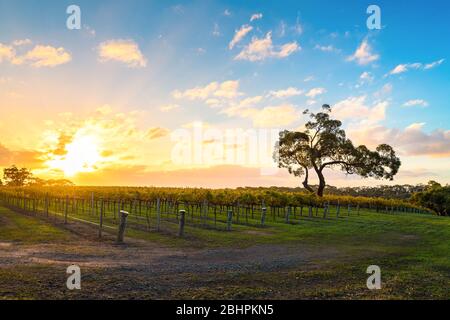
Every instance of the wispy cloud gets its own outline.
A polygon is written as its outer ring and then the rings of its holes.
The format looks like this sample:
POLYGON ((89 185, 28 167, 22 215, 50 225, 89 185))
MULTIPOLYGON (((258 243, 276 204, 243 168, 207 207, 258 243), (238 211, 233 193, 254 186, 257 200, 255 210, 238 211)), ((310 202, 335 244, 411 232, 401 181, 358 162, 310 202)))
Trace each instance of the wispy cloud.
POLYGON ((176 90, 172 92, 172 96, 176 99, 181 99, 185 98, 189 100, 205 100, 212 98, 224 98, 229 99, 237 97, 241 95, 239 91, 239 80, 229 80, 221 83, 217 82, 212 82, 206 86, 200 87, 195 87, 184 91, 176 90))
POLYGON ((394 75, 404 73, 411 70, 428 70, 436 67, 442 64, 445 60, 446 59, 442 59, 426 64, 420 62, 412 63, 400 64, 398 65, 387 74, 389 75, 394 75))
POLYGON ((407 107, 418 106, 426 107, 429 106, 429 103, 426 101, 422 99, 413 99, 415 100, 410 100, 404 103, 403 106, 407 107))
POLYGON ((310 98, 314 98, 319 95, 326 93, 326 89, 324 88, 320 88, 314 88, 308 91, 305 95, 306 96, 310 98))
POLYGON ((259 20, 263 18, 263 14, 261 13, 256 13, 252 15, 250 19, 250 22, 252 22, 256 20, 259 20))
POLYGON ((234 48, 235 45, 239 43, 242 39, 244 39, 247 34, 254 29, 253 28, 253 27, 249 25, 242 25, 241 28, 235 31, 235 34, 233 38, 229 44, 229 48, 230 50, 234 48))
POLYGON ((293 87, 289 87, 289 88, 283 90, 271 91, 269 92, 269 96, 279 98, 287 98, 300 95, 304 92, 303 91, 297 88, 293 87))
POLYGON ((356 50, 355 53, 347 58, 347 61, 355 61, 359 64, 362 65, 366 65, 372 62, 376 61, 380 58, 378 54, 374 54, 370 45, 369 44, 367 39, 365 39, 356 50))
POLYGON ((264 38, 260 38, 254 37, 250 43, 233 59, 237 60, 260 61, 270 58, 285 58, 301 49, 297 42, 292 42, 279 46, 275 48, 272 41, 272 35, 269 31, 264 38))

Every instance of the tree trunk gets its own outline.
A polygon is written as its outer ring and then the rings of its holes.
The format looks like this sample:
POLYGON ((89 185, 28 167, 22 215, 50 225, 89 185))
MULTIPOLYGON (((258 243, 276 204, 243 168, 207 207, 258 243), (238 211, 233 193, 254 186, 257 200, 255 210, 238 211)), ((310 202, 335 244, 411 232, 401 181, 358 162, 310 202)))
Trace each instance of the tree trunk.
POLYGON ((319 180, 319 185, 318 189, 317 194, 319 197, 323 197, 323 195, 326 184, 324 176, 321 170, 320 170, 316 167, 314 167, 315 170, 318 176, 319 180))
POLYGON ((305 169, 305 178, 303 182, 302 183, 305 189, 312 193, 315 191, 310 187, 308 183, 309 173, 307 169, 305 169))

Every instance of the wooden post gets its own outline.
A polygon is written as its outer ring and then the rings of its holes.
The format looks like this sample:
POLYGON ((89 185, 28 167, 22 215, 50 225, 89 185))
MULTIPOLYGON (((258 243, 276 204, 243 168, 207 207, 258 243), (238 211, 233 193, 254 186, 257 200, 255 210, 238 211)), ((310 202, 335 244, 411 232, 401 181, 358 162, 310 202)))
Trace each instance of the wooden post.
POLYGON ((65 206, 64 213, 64 224, 67 224, 68 207, 69 197, 70 196, 66 196, 65 206))
POLYGON ((289 206, 284 210, 286 210, 285 212, 286 216, 285 217, 285 223, 288 224, 289 224, 290 219, 290 215, 291 209, 289 206))
POLYGON ((340 203, 338 200, 336 215, 337 213, 337 219, 339 217, 340 211, 340 203))
POLYGON ((262 208, 261 219, 261 225, 264 226, 265 224, 267 209, 268 208, 264 207, 262 208))
POLYGON ((104 206, 104 202, 102 198, 101 202, 100 213, 99 230, 99 238, 102 238, 102 232, 103 220, 104 206))
POLYGON ((119 216, 120 221, 119 225, 117 242, 119 243, 123 243, 124 239, 124 236, 127 222, 127 218, 129 214, 127 211, 120 210, 120 218, 119 216))
POLYGON ((157 209, 156 207, 157 213, 156 211, 157 217, 157 229, 158 233, 160 231, 161 217, 161 205, 159 197, 157 200, 157 209))
POLYGON ((94 215, 94 192, 92 192, 91 195, 91 213, 93 217, 94 215))
POLYGON ((327 217, 328 209, 328 205, 326 202, 324 205, 324 209, 323 218, 326 219, 327 217))
POLYGON ((312 210, 312 206, 310 205, 308 209, 309 210, 308 214, 309 218, 312 218, 312 214, 313 214, 312 210))
POLYGON ((228 211, 227 220, 227 231, 231 231, 232 227, 232 221, 233 211, 231 210, 228 211))
POLYGON ((184 233, 185 219, 186 211, 184 210, 179 210, 179 217, 180 215, 179 222, 179 230, 178 235, 179 237, 183 237, 184 233))

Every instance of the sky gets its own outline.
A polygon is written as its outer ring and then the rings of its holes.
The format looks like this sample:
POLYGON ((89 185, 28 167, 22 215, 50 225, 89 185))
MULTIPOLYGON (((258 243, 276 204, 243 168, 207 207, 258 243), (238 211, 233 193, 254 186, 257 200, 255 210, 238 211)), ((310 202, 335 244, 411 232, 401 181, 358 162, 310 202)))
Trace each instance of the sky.
POLYGON ((271 158, 273 143, 280 129, 301 130, 308 119, 302 113, 306 108, 316 113, 324 103, 331 105, 333 116, 342 121, 348 136, 356 144, 365 144, 373 149, 382 142, 392 145, 402 161, 401 169, 393 182, 347 176, 337 171, 327 171, 328 185, 351 186, 406 183, 425 183, 431 179, 450 184, 450 62, 450 4, 445 1, 369 1, 357 0, 335 1, 118 1, 62 1, 0 0, 0 168, 14 164, 30 168, 36 176, 43 178, 67 178, 80 185, 130 185, 220 187, 257 186, 300 186, 300 179, 289 175, 286 170, 274 168, 271 158), (367 8, 375 4, 380 8, 380 29, 369 29, 367 8), (67 22, 75 11, 66 11, 71 4, 80 7, 80 29, 68 29, 67 22))

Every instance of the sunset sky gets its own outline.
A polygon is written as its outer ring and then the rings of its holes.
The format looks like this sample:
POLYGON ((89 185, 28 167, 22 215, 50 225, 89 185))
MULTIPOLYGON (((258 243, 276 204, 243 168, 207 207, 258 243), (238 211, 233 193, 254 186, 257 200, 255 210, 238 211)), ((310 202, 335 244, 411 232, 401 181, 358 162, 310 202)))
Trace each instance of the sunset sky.
POLYGON ((333 106, 333 115, 342 121, 349 137, 357 144, 365 144, 372 148, 381 143, 392 144, 403 162, 394 182, 358 178, 335 172, 328 172, 328 183, 336 186, 405 183, 425 183, 431 179, 450 184, 450 41, 450 5, 445 1, 267 1, 60 1, 0 0, 0 168, 14 164, 31 168, 34 174, 42 178, 67 178, 81 185, 132 185, 217 187, 258 186, 299 186, 300 179, 289 176, 284 169, 268 174, 261 173, 261 164, 245 157, 229 161, 221 155, 203 156, 200 162, 176 152, 187 144, 176 140, 180 134, 195 136, 196 129, 204 133, 198 142, 204 152, 224 148, 230 152, 252 153, 252 146, 236 138, 241 131, 252 130, 257 133, 283 129, 302 129, 306 119, 302 111, 307 108, 316 112, 324 102, 333 106), (381 7, 382 30, 368 30, 366 9, 371 3, 381 7), (81 8, 81 30, 68 30, 66 8, 73 3, 81 8), (228 132, 231 140, 221 141, 219 135, 228 132))

